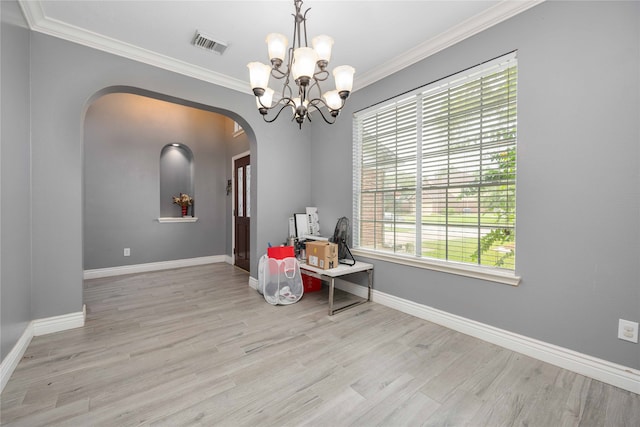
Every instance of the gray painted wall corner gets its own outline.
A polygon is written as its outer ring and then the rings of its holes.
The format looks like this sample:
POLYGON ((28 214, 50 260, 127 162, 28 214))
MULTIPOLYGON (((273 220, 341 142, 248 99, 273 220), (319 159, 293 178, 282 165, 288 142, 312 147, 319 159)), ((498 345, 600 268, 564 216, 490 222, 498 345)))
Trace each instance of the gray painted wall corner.
POLYGON ((2 236, 0 250, 0 337, 0 359, 4 360, 25 330, 32 317, 30 302, 31 284, 31 223, 30 216, 31 208, 30 175, 29 100, 30 34, 17 2, 3 0, 0 4, 0 17, 1 45, 0 49, 1 137, 0 195, 2 199, 0 206, 0 232, 2 236))

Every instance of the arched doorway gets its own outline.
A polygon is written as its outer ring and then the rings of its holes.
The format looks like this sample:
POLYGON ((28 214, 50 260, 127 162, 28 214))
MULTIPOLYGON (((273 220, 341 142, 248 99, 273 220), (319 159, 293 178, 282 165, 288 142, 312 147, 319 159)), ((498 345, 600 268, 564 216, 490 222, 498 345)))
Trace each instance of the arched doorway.
MULTIPOLYGON (((226 185, 232 173, 229 160, 239 152, 248 151, 253 133, 245 131, 242 135, 233 134, 235 123, 240 121, 245 129, 247 125, 238 117, 227 111, 129 87, 106 88, 93 97, 87 108, 84 125, 84 159, 83 254, 84 270, 109 269, 116 270, 121 267, 145 265, 200 258, 232 261, 232 200, 227 194, 226 185), (193 153, 193 197, 199 213, 193 220, 161 222, 160 153, 167 144, 186 144, 193 153)), ((175 206, 177 218, 180 208, 175 206)))

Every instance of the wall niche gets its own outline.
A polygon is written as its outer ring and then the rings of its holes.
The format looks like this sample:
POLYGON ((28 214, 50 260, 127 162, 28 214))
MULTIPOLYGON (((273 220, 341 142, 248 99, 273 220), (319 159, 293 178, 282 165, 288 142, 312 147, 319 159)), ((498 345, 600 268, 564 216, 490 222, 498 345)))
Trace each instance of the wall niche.
POLYGON ((191 150, 187 145, 180 143, 172 143, 164 146, 161 151, 160 156, 160 218, 183 218, 181 207, 180 205, 173 203, 173 197, 179 197, 181 193, 190 195, 194 200, 193 204, 188 207, 188 216, 195 218, 195 200, 193 179, 194 175, 193 154, 191 150))

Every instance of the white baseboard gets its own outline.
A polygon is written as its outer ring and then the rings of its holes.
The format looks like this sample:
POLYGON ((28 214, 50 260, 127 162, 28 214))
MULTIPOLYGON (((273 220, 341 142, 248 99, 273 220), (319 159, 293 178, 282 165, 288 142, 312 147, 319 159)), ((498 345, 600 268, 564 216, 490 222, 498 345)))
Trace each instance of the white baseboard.
MULTIPOLYGON (((349 282, 336 278, 335 281, 335 288, 344 291, 362 298, 367 298, 367 288, 364 286, 360 286, 353 283, 349 282)), ((372 291, 376 292, 375 290, 372 291)), ((372 298, 373 294, 372 292, 372 298)))
POLYGON ((86 309, 83 305, 83 311, 64 315, 34 320, 29 322, 23 333, 14 346, 0 364, 0 392, 3 390, 24 354, 34 336, 39 336, 84 326, 86 315, 86 309))
MULTIPOLYGON (((562 347, 514 333, 433 308, 375 290, 371 293, 374 302, 483 340, 568 370, 629 391, 640 395, 640 370, 631 368, 581 353, 562 347)), ((336 281, 337 288, 366 299, 367 288, 348 282, 336 281)))
MULTIPOLYGON (((640 395, 640 371, 568 349, 494 327, 375 290, 373 290, 373 301, 380 304, 443 326, 563 368, 635 393, 640 395)), ((0 391, 3 389, 22 357, 33 337, 83 326, 85 318, 84 308, 82 312, 35 320, 29 323, 19 340, 0 365, 1 384, 0 391)), ((337 288, 361 297, 366 298, 367 288, 337 279, 336 284, 337 288)), ((249 286, 256 290, 257 279, 249 276, 249 286)), ((224 260, 215 262, 227 262, 224 260)))
POLYGON ((32 320, 33 328, 33 336, 39 336, 81 327, 85 325, 85 310, 84 307, 82 312, 73 313, 41 319, 32 320))
POLYGON ((29 322, 25 330, 12 349, 2 361, 0 364, 0 392, 3 390, 24 354, 30 343, 34 335, 33 332, 33 322, 29 322))
POLYGON ((231 256, 226 255, 219 255, 215 256, 211 256, 177 260, 140 264, 88 270, 84 270, 83 279, 91 279, 116 276, 130 274, 164 270, 185 267, 224 262, 230 263, 231 256))

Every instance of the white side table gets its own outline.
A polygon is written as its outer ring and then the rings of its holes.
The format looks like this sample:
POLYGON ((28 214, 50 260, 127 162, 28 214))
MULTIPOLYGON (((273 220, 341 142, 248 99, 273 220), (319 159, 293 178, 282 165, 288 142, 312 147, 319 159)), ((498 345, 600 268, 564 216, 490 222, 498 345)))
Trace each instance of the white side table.
POLYGON ((304 273, 329 282, 329 316, 345 309, 371 301, 372 288, 373 284, 373 265, 371 264, 357 261, 353 266, 341 264, 337 267, 325 270, 304 263, 300 263, 300 268, 304 273), (366 300, 356 301, 345 306, 334 309, 334 300, 335 278, 341 277, 351 274, 365 271, 368 275, 368 291, 366 300))

